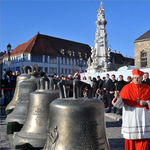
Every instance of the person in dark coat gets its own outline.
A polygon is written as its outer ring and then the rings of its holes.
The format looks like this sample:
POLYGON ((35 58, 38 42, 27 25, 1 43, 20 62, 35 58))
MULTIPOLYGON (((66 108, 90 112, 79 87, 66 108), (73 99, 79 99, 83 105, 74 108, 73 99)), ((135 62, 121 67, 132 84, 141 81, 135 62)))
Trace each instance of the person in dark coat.
POLYGON ((132 82, 132 78, 133 77, 129 76, 127 78, 127 84, 132 82))
MULTIPOLYGON (((127 83, 125 80, 124 82, 123 75, 119 75, 119 79, 117 89, 119 92, 119 94, 121 90, 127 83)), ((118 109, 118 110, 117 114, 122 115, 122 108, 118 109)), ((116 107, 115 110, 117 110, 116 107)))
POLYGON ((9 104, 13 97, 16 85, 16 78, 13 74, 12 76, 12 71, 7 71, 6 74, 4 81, 4 85, 6 86, 4 86, 7 90, 6 91, 8 100, 7 98, 7 102, 5 102, 5 104, 9 104))
POLYGON ((98 86, 96 93, 97 94, 97 98, 103 101, 103 102, 106 107, 106 101, 104 100, 106 100, 104 88, 103 90, 104 87, 103 86, 104 82, 105 84, 106 77, 103 77, 99 83, 98 86))
POLYGON ((113 104, 112 106, 112 101, 114 97, 114 93, 116 89, 115 88, 115 83, 119 83, 118 82, 115 78, 115 77, 114 73, 111 77, 112 79, 109 85, 109 99, 108 108, 106 112, 107 113, 111 113, 112 108, 113 104))
POLYGON ((105 92, 105 103, 104 101, 105 105, 105 108, 109 107, 108 106, 109 101, 109 97, 110 85, 112 81, 109 77, 109 74, 106 74, 106 79, 104 83, 103 84, 103 89, 105 92))
POLYGON ((102 85, 103 81, 100 77, 101 76, 97 76, 97 89, 102 89, 102 85))
POLYGON ((143 76, 144 80, 141 82, 144 83, 150 86, 150 84, 149 73, 147 72, 145 72, 143 76))
MULTIPOLYGON (((68 92, 68 97, 73 97, 73 85, 69 86, 66 87, 68 87, 68 91, 67 94, 68 92)), ((72 75, 70 73, 67 78, 67 80, 73 80, 72 75)))

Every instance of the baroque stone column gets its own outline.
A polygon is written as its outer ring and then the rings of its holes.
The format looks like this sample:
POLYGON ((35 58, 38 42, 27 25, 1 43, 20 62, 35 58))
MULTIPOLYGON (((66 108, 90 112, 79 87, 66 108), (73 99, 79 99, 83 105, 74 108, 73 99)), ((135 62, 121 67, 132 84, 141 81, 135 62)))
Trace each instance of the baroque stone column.
POLYGON ((110 53, 111 49, 109 48, 108 50, 108 43, 107 38, 106 27, 107 21, 105 20, 105 16, 104 11, 103 4, 102 2, 99 9, 97 9, 97 20, 96 22, 97 28, 95 36, 95 47, 92 47, 91 50, 91 56, 88 61, 88 66, 87 71, 88 73, 103 72, 108 71, 110 67, 110 53))

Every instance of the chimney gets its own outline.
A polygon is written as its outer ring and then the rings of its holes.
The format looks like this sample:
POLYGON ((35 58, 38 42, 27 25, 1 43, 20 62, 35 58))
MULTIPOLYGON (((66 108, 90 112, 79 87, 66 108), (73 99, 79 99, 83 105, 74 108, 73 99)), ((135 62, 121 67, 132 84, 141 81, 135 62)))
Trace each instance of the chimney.
POLYGON ((114 50, 114 54, 116 54, 116 50, 114 50))
POLYGON ((127 58, 127 55, 124 56, 127 58))
POLYGON ((118 51, 118 54, 120 54, 120 51, 118 51))

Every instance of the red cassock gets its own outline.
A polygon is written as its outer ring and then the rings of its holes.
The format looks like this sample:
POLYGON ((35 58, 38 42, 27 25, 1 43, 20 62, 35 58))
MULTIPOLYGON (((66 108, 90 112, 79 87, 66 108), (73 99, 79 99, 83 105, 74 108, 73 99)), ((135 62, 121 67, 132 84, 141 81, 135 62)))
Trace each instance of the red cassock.
POLYGON ((143 139, 139 140, 141 139, 133 140, 129 140, 125 139, 125 150, 150 150, 150 139, 143 139))
MULTIPOLYGON (((143 100, 147 101, 150 100, 150 86, 146 85, 147 84, 142 84, 139 86, 133 83, 131 83, 127 85, 121 90, 120 95, 122 99, 125 104, 133 107, 143 107, 143 109, 145 109, 149 110, 149 108, 144 108, 144 106, 141 106, 137 105, 137 101, 139 100, 143 100)), ((146 139, 125 139, 125 150, 150 150, 150 137, 146 139)), ((150 124, 149 125, 150 127, 150 124)))

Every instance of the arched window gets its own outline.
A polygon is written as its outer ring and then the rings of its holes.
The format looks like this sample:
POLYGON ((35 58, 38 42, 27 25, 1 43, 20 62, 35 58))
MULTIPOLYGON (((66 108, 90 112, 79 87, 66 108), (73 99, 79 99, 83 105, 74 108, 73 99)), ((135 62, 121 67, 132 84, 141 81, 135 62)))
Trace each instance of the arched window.
POLYGON ((147 67, 147 52, 143 50, 141 52, 141 67, 147 67))

